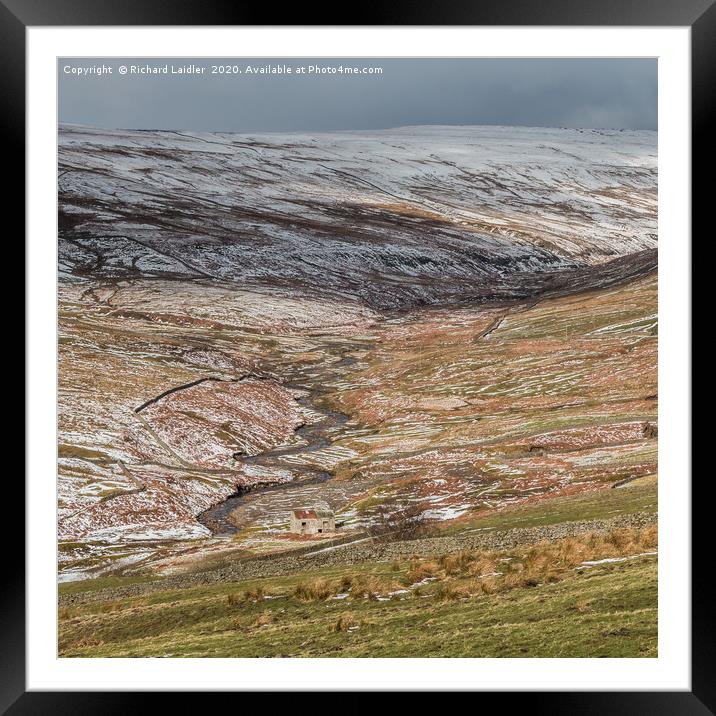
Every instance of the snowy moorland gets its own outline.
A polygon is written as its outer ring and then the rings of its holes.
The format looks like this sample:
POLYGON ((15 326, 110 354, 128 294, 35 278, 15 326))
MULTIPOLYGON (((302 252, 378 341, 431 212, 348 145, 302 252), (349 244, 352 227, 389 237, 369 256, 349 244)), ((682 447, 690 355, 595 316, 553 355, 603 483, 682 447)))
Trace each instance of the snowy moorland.
POLYGON ((657 138, 655 132, 494 127, 409 127, 386 131, 313 134, 232 134, 107 130, 62 125, 59 134, 59 461, 58 508, 61 578, 68 579, 142 569, 176 572, 228 547, 251 554, 305 545, 286 533, 287 512, 295 506, 327 504, 356 535, 389 511, 418 510, 427 520, 449 524, 555 497, 599 490, 656 473, 657 223, 657 138))
POLYGON ((656 247, 656 133, 647 131, 571 130, 498 127, 418 127, 376 132, 305 135, 245 135, 134 131, 100 131, 70 126, 61 128, 59 161, 60 225, 73 231, 61 235, 60 264, 62 274, 98 278, 179 277, 312 288, 357 297, 372 307, 388 308, 450 300, 521 294, 541 278, 530 275, 593 264, 656 247))

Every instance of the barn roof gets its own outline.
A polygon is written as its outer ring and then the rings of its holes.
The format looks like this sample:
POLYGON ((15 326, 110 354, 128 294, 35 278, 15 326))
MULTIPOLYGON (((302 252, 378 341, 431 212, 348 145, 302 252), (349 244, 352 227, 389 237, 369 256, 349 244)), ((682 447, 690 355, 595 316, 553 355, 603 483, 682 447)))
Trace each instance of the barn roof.
POLYGON ((293 515, 298 519, 315 519, 333 517, 334 515, 332 511, 328 510, 293 509, 293 515))
POLYGON ((317 519, 318 517, 315 511, 312 510, 296 509, 292 511, 294 515, 297 519, 317 519))

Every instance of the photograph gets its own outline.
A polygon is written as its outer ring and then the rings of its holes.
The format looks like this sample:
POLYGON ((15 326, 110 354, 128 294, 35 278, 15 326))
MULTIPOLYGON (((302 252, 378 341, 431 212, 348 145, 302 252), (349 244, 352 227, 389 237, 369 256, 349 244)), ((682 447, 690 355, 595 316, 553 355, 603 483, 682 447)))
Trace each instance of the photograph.
POLYGON ((223 658, 659 658, 658 521, 658 73, 658 58, 498 57, 111 57, 57 57, 57 654, 60 660, 114 657, 223 658))

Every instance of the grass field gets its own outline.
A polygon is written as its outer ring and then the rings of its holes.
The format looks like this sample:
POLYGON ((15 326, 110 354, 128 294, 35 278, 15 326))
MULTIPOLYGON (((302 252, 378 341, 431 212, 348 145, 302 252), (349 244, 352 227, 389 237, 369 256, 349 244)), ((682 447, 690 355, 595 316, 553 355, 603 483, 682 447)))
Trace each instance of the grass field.
POLYGON ((227 583, 160 592, 131 598, 60 607, 60 655, 79 657, 281 657, 653 657, 657 655, 657 586, 656 527, 600 533, 497 552, 467 552, 388 563, 367 563, 239 583, 227 583))
POLYGON ((647 513, 656 513, 658 509, 657 494, 657 475, 649 475, 615 489, 605 489, 594 492, 555 498, 469 518, 445 527, 443 531, 447 533, 459 532, 469 528, 482 529, 504 529, 522 527, 534 527, 558 524, 564 522, 583 520, 606 519, 617 516, 640 512, 647 513))

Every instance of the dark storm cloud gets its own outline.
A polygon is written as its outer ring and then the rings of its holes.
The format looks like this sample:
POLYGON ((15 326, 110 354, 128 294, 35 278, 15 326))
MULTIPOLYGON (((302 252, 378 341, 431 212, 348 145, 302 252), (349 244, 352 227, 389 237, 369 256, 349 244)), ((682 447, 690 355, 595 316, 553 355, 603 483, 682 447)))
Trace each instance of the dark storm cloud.
POLYGON ((176 129, 203 131, 274 131, 352 129, 375 129, 417 124, 484 124, 648 129, 657 128, 657 59, 301 59, 162 60, 123 59, 95 60, 59 59, 59 121, 109 128, 176 129), (246 75, 245 67, 268 65, 380 66, 383 74, 267 75, 246 75), (192 64, 206 68, 205 74, 120 75, 120 65, 181 66, 192 64), (216 62, 236 65, 244 71, 239 75, 210 75, 210 66, 216 62), (78 76, 67 71, 104 65, 112 68, 112 74, 78 76))

